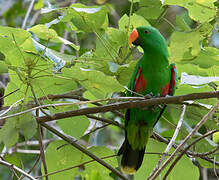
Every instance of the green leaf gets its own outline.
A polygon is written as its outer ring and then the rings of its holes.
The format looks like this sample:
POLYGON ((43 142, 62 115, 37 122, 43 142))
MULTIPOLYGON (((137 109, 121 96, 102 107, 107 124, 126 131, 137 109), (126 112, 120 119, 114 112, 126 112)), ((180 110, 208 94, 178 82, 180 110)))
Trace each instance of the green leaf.
MULTIPOLYGON (((78 165, 82 163, 83 161, 83 153, 78 150, 70 145, 64 146, 58 149, 56 149, 66 143, 65 141, 57 140, 51 143, 50 143, 46 150, 45 156, 46 162, 47 163, 48 173, 56 171, 62 169, 78 165)), ((53 175, 53 180, 68 179, 74 179, 75 176, 79 174, 78 169, 79 168, 74 168, 68 171, 64 171, 61 173, 57 173, 53 175)), ((41 171, 44 172, 43 165, 41 167, 41 171)))
POLYGON ((121 60, 119 56, 118 58, 118 53, 121 47, 125 46, 127 42, 126 35, 127 34, 123 31, 113 28, 107 28, 107 30, 100 34, 99 32, 98 38, 96 41, 96 49, 94 53, 94 55, 99 61, 98 63, 103 66, 101 68, 96 67, 95 69, 99 70, 109 75, 112 69, 108 68, 109 61, 111 61, 116 64, 121 60), (102 61, 101 58, 104 58, 105 61, 102 61))
POLYGON ((141 1, 139 0, 129 0, 129 1, 134 3, 139 2, 141 1))
POLYGON ((186 59, 186 53, 189 54, 189 58, 190 60, 193 56, 197 56, 200 51, 200 44, 199 46, 200 38, 200 34, 197 32, 192 32, 188 33, 182 32, 174 32, 171 37, 170 48, 171 59, 175 60, 173 61, 178 61, 184 59, 186 59))
POLYGON ((35 118, 34 119, 32 113, 25 113, 25 114, 18 116, 17 121, 18 119, 17 125, 23 133, 26 141, 27 140, 28 140, 34 136, 36 132, 37 124, 35 118))
POLYGON ((17 128, 16 121, 13 120, 15 119, 7 119, 4 125, 0 130, 0 142, 3 142, 7 148, 9 148, 17 143, 19 135, 19 128, 17 128))
POLYGON ((212 138, 214 143, 217 144, 219 143, 219 132, 216 132, 214 133, 212 138))
POLYGON ((77 66, 76 66, 69 69, 65 68, 63 71, 69 78, 72 77, 73 79, 77 79, 81 84, 84 87, 97 97, 102 98, 106 97, 110 93, 122 91, 123 89, 122 85, 114 78, 110 76, 108 76, 103 73, 99 71, 88 69, 84 69, 77 66))
POLYGON ((126 34, 124 33, 125 32, 118 29, 110 27, 108 29, 107 27, 106 34, 108 36, 109 40, 115 44, 115 43, 121 45, 119 46, 125 45, 127 41, 126 40, 126 34))
MULTIPOLYGON (((23 134, 25 138, 25 140, 28 140, 33 137, 33 136, 36 132, 36 127, 37 127, 35 119, 33 117, 32 113, 28 112, 30 113, 26 113, 19 116, 16 116, 6 120, 6 122, 3 127, 0 131, 0 141, 3 141, 4 143, 7 147, 8 148, 14 145, 18 140, 20 130, 23 134)), ((25 110, 22 105, 18 105, 15 110, 11 110, 9 114, 12 114, 20 112, 25 110)))
MULTIPOLYGON (((69 135, 75 137, 73 138, 80 139, 83 135, 84 133, 87 129, 90 123, 88 118, 85 116, 76 116, 74 117, 62 119, 57 121, 57 123, 63 131, 65 133, 69 135)), ((72 110, 75 109, 73 110, 79 109, 74 107, 70 106, 72 107, 67 107, 63 108, 62 106, 58 111, 57 108, 55 112, 60 112, 72 110)))
MULTIPOLYGON (((80 151, 73 147, 69 145, 61 147, 62 145, 67 143, 64 141, 55 141, 51 143, 50 143, 47 149, 45 154, 48 170, 48 172, 53 172, 62 169, 74 166, 80 165, 88 161, 92 159, 80 151)), ((109 176, 110 171, 95 161, 81 166, 84 170, 82 171, 78 171, 78 168, 74 168, 70 170, 66 171, 64 171, 61 173, 57 173, 53 175, 53 180, 68 179, 74 179, 75 176, 80 174, 85 177, 87 176, 85 175, 90 175, 94 169, 100 174, 100 176, 107 180, 113 180, 109 176)), ((97 156, 101 158, 106 156, 115 155, 112 151, 105 147, 92 147, 87 150, 93 153, 97 156)), ((115 157, 105 159, 107 163, 108 163, 114 167, 117 166, 117 161, 115 157)), ((43 166, 41 166, 41 170, 43 171, 43 166)))
POLYGON ((139 10, 136 12, 137 14, 142 16, 146 19, 157 19, 163 11, 165 9, 162 6, 162 4, 160 0, 150 0, 144 1, 146 0, 140 0, 139 6, 139 10))
MULTIPOLYGON (((183 156, 181 160, 176 164, 171 172, 168 177, 168 179, 181 180, 188 179, 192 180, 196 180, 199 179, 199 172, 198 167, 196 167, 188 157, 184 156, 183 156)), ((138 171, 135 176, 135 180, 141 180, 146 178, 144 177, 148 177, 156 165, 160 158, 160 155, 145 154, 143 163, 141 167, 138 171)), ((163 152, 165 149, 166 145, 165 145, 154 140, 150 139, 147 146, 146 151, 147 152, 158 152, 163 153, 163 152)), ((168 168, 165 168, 162 172, 160 178, 162 179, 168 168)))
POLYGON ((120 66, 117 71, 116 74, 117 80, 118 80, 120 84, 127 86, 131 76, 134 70, 135 66, 137 62, 138 61, 132 61, 127 65, 128 64, 120 66))
POLYGON ((80 47, 75 45, 75 44, 61 37, 59 37, 55 30, 54 30, 50 28, 50 30, 47 26, 40 24, 35 26, 34 26, 27 31, 29 31, 34 33, 37 37, 41 39, 48 40, 49 42, 62 43, 68 45, 69 45, 75 49, 75 50, 79 50, 80 47))
POLYGON ((5 73, 9 72, 8 71, 8 67, 7 63, 6 65, 4 61, 0 61, 0 74, 5 73))
MULTIPOLYGON (((95 161, 90 163, 89 163, 85 165, 85 171, 84 171, 81 173, 82 177, 86 175, 87 174, 91 174, 91 173, 94 169, 99 173, 101 177, 104 177, 104 180, 111 180, 113 179, 109 176, 111 172, 111 171, 106 168, 97 162, 95 161)), ((101 158, 104 157, 114 155, 114 154, 111 150, 104 146, 100 146, 96 147, 92 147, 88 149, 90 152, 101 158)), ((118 165, 118 163, 116 157, 110 157, 103 160, 105 161, 113 167, 117 167, 118 165)), ((88 160, 91 160, 89 157, 88 160)))
POLYGON ((198 67, 205 68, 209 68, 215 65, 218 66, 219 66, 219 58, 218 53, 219 55, 219 50, 215 48, 211 47, 206 47, 206 48, 201 50, 197 57, 193 60, 190 62, 195 64, 198 65, 200 66, 198 67))
MULTIPOLYGON (((19 45, 23 44, 23 42, 30 37, 31 37, 31 34, 25 30, 19 28, 15 28, 3 26, 0 26, 0 35, 5 38, 9 38, 9 39, 13 40, 13 34, 15 38, 16 37, 15 39, 18 45, 19 45)), ((2 49, 1 50, 2 52, 2 49)))
MULTIPOLYGON (((139 15, 134 14, 130 17, 130 21, 129 32, 131 32, 131 31, 139 26, 145 26, 150 25, 148 21, 143 17, 139 15)), ((119 29, 123 31, 127 31, 127 29, 129 22, 129 18, 126 14, 122 16, 119 21, 119 29)))
POLYGON ((34 10, 38 10, 42 8, 43 8, 43 0, 39 0, 37 1, 39 2, 35 3, 34 8, 34 10))
POLYGON ((33 42, 36 49, 39 53, 42 53, 42 55, 48 58, 53 62, 55 63, 55 68, 53 68, 57 71, 64 67, 66 62, 58 56, 56 55, 58 54, 54 54, 52 50, 39 43, 35 40, 33 38, 33 42))
MULTIPOLYGON (((182 95, 192 93, 206 92, 213 91, 213 89, 209 87, 211 86, 206 85, 198 86, 194 86, 183 84, 179 84, 177 89, 176 90, 174 95, 182 95)), ((217 103, 217 99, 215 98, 211 98, 213 99, 206 99, 196 100, 196 102, 199 102, 204 104, 213 105, 217 103)))
POLYGON ((92 170, 90 174, 88 176, 88 173, 85 177, 86 180, 102 180, 102 177, 101 177, 99 172, 96 170, 92 170))
POLYGON ((87 32, 91 32, 96 31, 101 28, 104 23, 105 23, 107 12, 105 7, 103 6, 88 6, 81 4, 77 3, 72 5, 66 10, 65 11, 66 14, 65 17, 61 20, 65 22, 69 22, 71 21, 78 30, 81 30, 87 32), (98 22, 97 20, 98 18, 98 22))
MULTIPOLYGON (((27 97, 31 96, 31 94, 29 90, 27 90, 27 86, 23 84, 23 83, 16 73, 15 71, 9 70, 10 81, 7 86, 6 89, 5 94, 8 94, 18 89, 20 89, 19 90, 9 96, 7 96, 4 100, 6 106, 10 106, 11 105, 17 101, 25 97, 27 97)), ((25 77, 25 75, 24 74, 20 72, 21 74, 21 76, 25 77)))
POLYGON ((191 29, 187 23, 186 22, 183 16, 178 16, 177 14, 176 19, 176 23, 177 27, 178 27, 184 31, 190 31, 191 29))
POLYGON ((179 77, 181 77, 181 75, 184 71, 185 72, 188 74, 193 75, 208 76, 209 71, 210 70, 201 68, 197 65, 188 63, 176 63, 176 65, 179 77))
POLYGON ((177 0, 165 0, 164 3, 166 5, 178 5, 187 8, 188 10, 189 15, 192 19, 201 23, 212 20, 216 15, 216 9, 214 5, 214 3, 216 0, 181 0, 175 1, 177 0))
POLYGON ((5 63, 11 65, 9 64, 13 64, 13 66, 18 66, 22 67, 25 65, 24 62, 24 57, 25 59, 27 55, 28 54, 24 53, 23 48, 22 46, 27 43, 28 43, 30 47, 28 48, 33 50, 33 44, 31 40, 31 35, 30 33, 26 31, 21 29, 15 28, 4 27, 0 26, 0 47, 1 51, 5 56, 5 63))

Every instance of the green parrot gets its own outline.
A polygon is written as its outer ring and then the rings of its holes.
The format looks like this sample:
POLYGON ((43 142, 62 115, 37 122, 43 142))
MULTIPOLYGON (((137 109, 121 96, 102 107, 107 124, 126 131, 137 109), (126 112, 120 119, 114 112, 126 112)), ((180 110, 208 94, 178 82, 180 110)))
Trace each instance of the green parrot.
MULTIPOLYGON (((132 44, 141 46, 144 52, 144 54, 140 60, 137 63, 128 85, 128 91, 126 92, 126 96, 142 96, 149 95, 157 97, 160 96, 173 95, 176 87, 177 79, 177 75, 176 66, 173 64, 169 64, 168 59, 169 56, 166 42, 164 38, 157 29, 150 26, 140 26, 131 32, 129 39, 129 47, 132 44)), ((149 138, 152 134, 153 128, 161 116, 166 106, 161 106, 162 108, 158 106, 149 106, 151 107, 139 108, 135 108, 127 109, 125 116, 125 139, 120 149, 119 150, 118 155, 122 155, 121 165, 121 169, 124 173, 129 174, 134 174, 140 167, 142 163, 145 151, 145 148, 149 138)))

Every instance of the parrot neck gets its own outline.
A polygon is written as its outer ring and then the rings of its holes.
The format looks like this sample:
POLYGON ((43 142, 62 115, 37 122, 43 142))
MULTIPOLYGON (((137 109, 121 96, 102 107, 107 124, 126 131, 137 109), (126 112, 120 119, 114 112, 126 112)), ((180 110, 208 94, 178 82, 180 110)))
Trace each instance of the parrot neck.
POLYGON ((164 66, 168 66, 169 65, 168 58, 168 54, 157 53, 149 52, 145 52, 144 50, 144 54, 140 61, 140 63, 144 64, 145 66, 159 68, 164 66))

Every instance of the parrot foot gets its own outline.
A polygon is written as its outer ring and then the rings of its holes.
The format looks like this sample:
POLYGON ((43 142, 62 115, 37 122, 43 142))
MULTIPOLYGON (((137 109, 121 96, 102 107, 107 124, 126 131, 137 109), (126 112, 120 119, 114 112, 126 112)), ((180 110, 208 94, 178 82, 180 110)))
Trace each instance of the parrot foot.
POLYGON ((150 93, 145 95, 144 98, 146 99, 150 99, 154 97, 152 92, 150 93))
MULTIPOLYGON (((158 93, 155 95, 154 96, 152 92, 144 96, 145 99, 158 98, 160 97, 160 93, 158 93)), ((159 108, 160 109, 164 108, 160 105, 155 105, 151 106, 152 111, 155 111, 159 108)), ((148 108, 146 107, 142 109, 146 110, 148 108)))

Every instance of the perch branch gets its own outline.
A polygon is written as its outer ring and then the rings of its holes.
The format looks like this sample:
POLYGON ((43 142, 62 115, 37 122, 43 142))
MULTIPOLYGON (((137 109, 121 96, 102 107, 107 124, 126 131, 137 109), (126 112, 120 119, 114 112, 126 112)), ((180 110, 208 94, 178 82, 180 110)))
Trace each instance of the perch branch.
POLYGON ((54 114, 55 115, 48 116, 44 116, 38 117, 36 118, 38 122, 45 122, 60 119, 76 116, 83 115, 98 113, 103 112, 111 111, 120 109, 135 108, 142 108, 148 106, 156 105, 161 104, 175 104, 182 103, 183 101, 200 99, 215 98, 219 97, 219 91, 215 91, 213 92, 194 93, 190 94, 177 96, 167 97, 154 98, 150 99, 140 100, 135 100, 127 102, 123 102, 106 105, 98 107, 85 108, 76 110, 63 112, 54 114))

